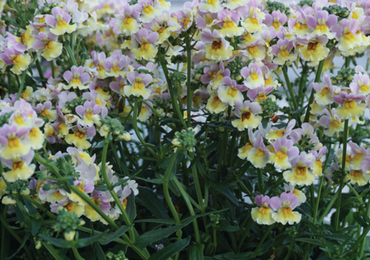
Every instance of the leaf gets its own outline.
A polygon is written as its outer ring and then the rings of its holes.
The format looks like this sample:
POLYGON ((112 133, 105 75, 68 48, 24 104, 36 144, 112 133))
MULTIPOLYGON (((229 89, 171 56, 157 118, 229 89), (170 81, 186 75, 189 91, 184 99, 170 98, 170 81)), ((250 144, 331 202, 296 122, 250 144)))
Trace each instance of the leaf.
POLYGON ((173 219, 143 219, 141 220, 136 220, 135 223, 157 223, 162 224, 173 225, 175 224, 175 220, 173 219))
POLYGON ((75 245, 75 241, 68 241, 64 239, 51 237, 44 235, 40 234, 39 236, 51 244, 58 247, 63 248, 70 248, 75 245))
POLYGON ((225 254, 220 255, 216 255, 212 258, 219 260, 239 260, 244 259, 242 260, 256 259, 256 258, 253 252, 244 253, 236 254, 230 252, 225 254))
MULTIPOLYGON (((6 258, 7 259, 13 259, 24 246, 26 246, 25 244, 29 237, 30 237, 30 233, 27 233, 23 238, 23 239, 19 247, 16 252, 12 255, 6 258)), ((4 239, 3 237, 2 239, 4 239)))
POLYGON ((131 193, 127 198, 127 206, 126 211, 128 216, 130 220, 130 222, 133 222, 135 219, 137 215, 136 210, 135 197, 134 193, 131 193))
POLYGON ((148 259, 150 260, 160 260, 167 259, 184 249, 189 243, 191 237, 189 236, 185 239, 183 239, 176 242, 165 247, 161 250, 154 254, 148 259))
POLYGON ((85 247, 92 244, 92 243, 96 242, 105 235, 109 232, 109 230, 105 230, 105 231, 97 235, 90 237, 79 239, 75 245, 76 248, 80 248, 85 247))
POLYGON ((257 252, 254 253, 258 256, 261 255, 265 253, 270 249, 271 249, 272 245, 274 241, 274 239, 273 239, 266 241, 259 249, 257 252))
POLYGON ((348 240, 348 238, 351 236, 344 234, 325 234, 318 236, 320 237, 331 240, 338 241, 343 241, 341 242, 348 240))
POLYGON ((169 217, 163 203, 152 190, 143 187, 139 187, 139 193, 136 197, 137 202, 139 203, 153 213, 155 217, 159 218, 160 219, 169 219, 169 217))
POLYGON ((235 222, 234 221, 234 225, 225 220, 221 220, 219 224, 216 227, 217 230, 221 231, 234 232, 239 230, 239 225, 235 222))
POLYGON ((114 232, 104 241, 104 245, 106 245, 117 238, 121 236, 130 229, 133 225, 128 226, 124 225, 119 228, 119 229, 114 232))
POLYGON ((94 245, 95 252, 98 260, 106 260, 106 256, 99 243, 97 242, 95 242, 94 245))
POLYGON ((297 238, 293 240, 300 242, 307 243, 318 246, 323 246, 323 245, 320 240, 315 239, 303 238, 297 238))
POLYGON ((223 183, 210 181, 211 186, 217 191, 219 192, 228 198, 231 202, 237 206, 239 206, 239 203, 237 199, 234 194, 233 194, 229 188, 226 183, 223 183))
POLYGON ((141 180, 147 182, 157 184, 162 184, 166 182, 162 179, 147 179, 139 177, 135 177, 135 179, 141 180))
POLYGON ((191 245, 188 249, 188 259, 195 260, 204 260, 204 253, 203 253, 205 245, 203 244, 198 244, 194 245, 191 245))
POLYGON ((38 220, 34 219, 31 222, 31 232, 33 236, 35 236, 39 230, 41 226, 43 221, 42 220, 38 220))

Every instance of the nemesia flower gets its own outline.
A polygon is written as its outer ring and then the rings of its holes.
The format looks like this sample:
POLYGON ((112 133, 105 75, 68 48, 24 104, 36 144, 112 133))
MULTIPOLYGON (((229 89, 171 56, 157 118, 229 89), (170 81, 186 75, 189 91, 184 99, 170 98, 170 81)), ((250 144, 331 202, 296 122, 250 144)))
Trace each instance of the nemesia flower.
POLYGON ((201 34, 201 40, 203 41, 206 53, 206 57, 211 60, 215 60, 219 61, 223 60, 227 60, 232 56, 232 52, 233 48, 228 41, 227 41, 222 37, 218 34, 217 30, 213 30, 213 34, 209 29, 204 29, 201 34))
POLYGON ((285 170, 292 167, 291 160, 298 156, 299 155, 299 151, 298 147, 294 146, 293 145, 293 141, 289 140, 285 137, 282 137, 274 142, 272 145, 274 149, 274 153, 270 153, 270 158, 271 163, 273 163, 278 170, 285 170))
POLYGON ((264 41, 260 38, 257 39, 257 40, 248 44, 245 42, 244 42, 246 49, 248 52, 248 57, 256 61, 258 61, 263 60, 266 56, 266 42, 264 41))
POLYGON ((233 80, 229 77, 224 77, 223 79, 223 83, 218 89, 218 96, 221 101, 230 105, 230 106, 234 106, 236 101, 238 101, 242 102, 244 98, 241 92, 242 91, 244 90, 244 87, 240 85, 237 85, 235 80, 233 80))
POLYGON ((335 34, 331 32, 334 26, 337 25, 337 16, 333 14, 328 15, 330 14, 326 11, 324 10, 320 11, 316 11, 313 16, 307 16, 307 26, 315 31, 309 33, 313 36, 325 36, 329 39, 331 39, 335 38, 335 34))
POLYGON ((350 183, 352 184, 356 184, 360 186, 362 186, 366 185, 369 181, 370 177, 370 173, 368 171, 367 173, 362 171, 363 170, 352 170, 348 173, 346 177, 347 181, 349 178, 350 183))
POLYGON ((339 24, 334 27, 332 31, 336 33, 336 37, 339 38, 339 44, 338 42, 337 47, 341 52, 343 56, 346 56, 355 55, 356 53, 356 47, 363 45, 364 43, 362 39, 361 34, 357 34, 357 32, 360 28, 360 23, 356 20, 355 19, 351 20, 346 19, 342 19, 339 23, 339 24))
POLYGON ((203 12, 199 10, 198 11, 198 15, 195 19, 196 23, 198 29, 211 29, 217 20, 217 13, 203 12))
POLYGON ((107 76, 109 76, 116 77, 121 76, 125 77, 127 73, 127 68, 130 61, 130 58, 126 57, 121 57, 118 55, 112 55, 103 62, 103 67, 105 68, 105 72, 107 76))
POLYGON ((267 26, 273 26, 277 32, 279 30, 280 26, 284 25, 287 20, 287 16, 283 13, 280 12, 280 10, 276 11, 274 11, 270 14, 266 14, 264 22, 267 26))
POLYGON ((134 71, 135 72, 130 72, 127 74, 127 78, 131 85, 125 86, 124 91, 125 95, 128 96, 133 95, 139 97, 141 96, 145 99, 149 98, 151 91, 150 89, 146 88, 147 85, 151 83, 153 78, 150 74, 141 73, 139 74, 138 72, 134 71))
POLYGON ((251 162, 254 167, 259 168, 264 168, 267 164, 269 161, 269 152, 263 142, 263 138, 259 137, 257 140, 253 140, 252 142, 253 148, 248 152, 247 159, 251 162))
POLYGON ((14 65, 12 66, 11 71, 15 74, 19 75, 20 74, 27 69, 28 69, 28 67, 31 62, 31 58, 29 54, 25 54, 16 50, 13 48, 9 48, 5 49, 4 53, 0 54, 0 59, 4 61, 7 65, 14 65))
POLYGON ((255 202, 259 207, 253 208, 251 212, 252 219, 256 222, 261 225, 270 225, 274 223, 275 223, 275 221, 272 217, 272 212, 270 205, 270 199, 268 196, 258 195, 255 198, 255 202))
POLYGON ((307 25, 307 15, 302 11, 298 12, 300 13, 296 13, 297 17, 292 19, 289 19, 288 22, 288 27, 291 32, 295 35, 304 36, 310 32, 311 30, 307 25))
POLYGON ((272 217, 275 221, 284 225, 288 224, 287 223, 291 225, 295 223, 299 223, 301 219, 301 214, 297 212, 293 211, 298 205, 298 200, 297 196, 292 193, 282 193, 279 197, 275 196, 270 199, 270 206, 273 210, 278 211, 277 213, 273 212, 272 217))
POLYGON ((199 10, 203 12, 206 12, 217 13, 223 10, 224 8, 222 5, 220 0, 208 0, 201 2, 199 5, 199 10))
POLYGON ((117 33, 122 33, 126 35, 131 35, 136 33, 140 28, 140 24, 138 20, 138 18, 142 10, 142 6, 140 5, 125 5, 123 8, 123 14, 117 14, 115 15, 116 19, 116 27, 113 29, 114 33, 119 34, 117 33))
MULTIPOLYGON (((139 121, 143 122, 147 121, 152 114, 153 114, 152 110, 148 107, 147 106, 146 104, 142 104, 142 109, 141 107, 140 113, 137 118, 138 118, 139 121)), ((153 106, 152 102, 148 101, 147 102, 148 104, 152 106, 153 106)))
MULTIPOLYGON (((76 181, 73 181, 74 185, 75 186, 82 192, 86 194, 92 192, 94 189, 94 184, 90 182, 86 182, 78 180, 74 180, 76 181)), ((86 202, 75 193, 76 192, 71 191, 71 193, 67 193, 67 195, 68 199, 79 204, 79 205, 84 206, 86 205, 86 202)))
POLYGON ((218 96, 216 92, 215 94, 212 94, 208 100, 206 107, 206 109, 212 113, 219 113, 225 111, 225 110, 228 106, 228 103, 223 102, 218 96))
POLYGON ((364 160, 365 156, 367 156, 368 152, 364 147, 361 147, 351 141, 347 143, 350 148, 350 151, 349 156, 350 154, 352 159, 351 161, 350 168, 354 170, 358 170, 361 169, 361 165, 364 160))
POLYGON ((145 23, 152 21, 155 17, 160 15, 162 11, 160 6, 157 4, 155 3, 159 3, 157 1, 149 0, 139 0, 138 3, 142 7, 141 14, 139 18, 139 20, 145 23))
POLYGON ((305 185, 309 186, 310 185, 314 182, 315 178, 315 176, 309 169, 314 162, 314 157, 309 154, 309 155, 305 152, 301 152, 300 155, 291 160, 291 163, 293 168, 290 172, 290 170, 283 172, 284 180, 293 185, 305 185))
POLYGON ((245 129, 252 129, 258 127, 262 120, 262 116, 254 116, 257 114, 262 113, 262 109, 260 105, 256 102, 245 101, 242 103, 241 101, 237 100, 235 102, 235 112, 236 116, 240 118, 240 120, 234 120, 232 121, 232 125, 238 129, 239 131, 243 131, 245 129))
POLYGON ((247 97, 251 100, 252 100, 261 104, 263 100, 267 100, 267 95, 271 93, 274 89, 274 87, 273 86, 270 86, 266 87, 261 87, 254 89, 249 89, 247 93, 247 97))
POLYGON ((54 121, 56 118, 57 114, 56 110, 52 110, 52 103, 49 101, 47 101, 43 104, 37 104, 35 111, 39 113, 44 117, 50 120, 50 121, 54 121))
POLYGON ((33 164, 29 164, 31 163, 34 156, 34 152, 33 150, 29 150, 28 154, 25 155, 11 160, 2 159, 1 162, 10 169, 12 169, 10 171, 6 171, 2 174, 7 181, 12 182, 19 180, 26 180, 32 176, 35 170, 35 165, 33 164))
POLYGON ((238 24, 240 19, 239 15, 235 12, 230 11, 226 9, 225 9, 217 13, 217 19, 221 21, 215 24, 218 25, 222 27, 222 28, 218 30, 219 35, 223 37, 230 37, 239 36, 243 33, 244 29, 242 27, 238 27, 238 24))
POLYGON ((297 196, 298 200, 298 202, 297 206, 300 206, 301 204, 305 203, 307 199, 305 194, 300 190, 294 188, 294 185, 289 184, 289 185, 284 183, 284 189, 286 193, 292 193, 297 196))
POLYGON ((58 209, 61 207, 65 208, 69 213, 73 213, 72 212, 76 213, 77 217, 81 217, 83 214, 85 210, 84 209, 84 205, 80 205, 80 204, 71 200, 67 198, 50 205, 50 211, 53 213, 58 213, 58 209))
POLYGON ((92 59, 90 59, 86 60, 85 64, 85 68, 89 68, 91 69, 96 68, 98 72, 98 79, 104 79, 108 77, 105 72, 105 69, 103 65, 104 60, 105 62, 106 56, 104 52, 97 53, 96 51, 92 51, 91 54, 92 59))
MULTIPOLYGON (((92 196, 90 199, 93 203, 99 207, 103 212, 107 212, 109 211, 111 207, 110 203, 106 197, 105 197, 101 191, 95 190, 92 192, 92 196)), ((101 219, 101 216, 88 204, 85 205, 85 210, 84 215, 92 221, 92 222, 97 221, 101 219)))
POLYGON ((71 33, 75 31, 78 25, 74 24, 70 25, 71 17, 69 14, 64 11, 59 7, 54 7, 52 10, 52 15, 45 15, 45 20, 46 24, 52 27, 52 29, 50 29, 50 32, 56 35, 62 35, 66 33, 71 33))
POLYGON ((299 48, 299 52, 300 52, 302 57, 304 60, 309 62, 308 65, 313 67, 318 65, 320 61, 324 59, 328 56, 329 52, 329 48, 325 47, 327 42, 328 42, 328 38, 324 36, 318 36, 314 37, 308 36, 308 39, 298 38, 298 43, 301 45, 306 45, 304 46, 299 48))
POLYGON ((241 15, 244 20, 241 23, 244 27, 249 33, 256 33, 261 31, 264 26, 262 22, 266 19, 266 14, 259 8, 259 4, 257 0, 253 0, 248 2, 247 6, 242 6, 237 9, 239 14, 241 15))
POLYGON ((68 83, 68 85, 63 87, 66 89, 75 88, 81 89, 79 90, 87 89, 88 87, 87 83, 90 81, 90 75, 86 72, 84 72, 85 70, 83 66, 77 67, 76 66, 72 66, 71 70, 65 71, 63 75, 64 80, 68 83))
POLYGON ((321 159, 325 154, 327 150, 327 148, 328 147, 324 146, 318 151, 312 150, 310 152, 313 156, 315 160, 313 164, 311 165, 312 173, 316 176, 320 176, 322 175, 322 171, 323 163, 321 160, 321 159))
POLYGON ((369 88, 370 82, 368 74, 359 72, 358 74, 355 74, 352 82, 350 85, 350 90, 351 88, 352 92, 364 95, 366 95, 370 94, 370 86, 369 88))
POLYGON ((275 54, 276 57, 273 60, 275 64, 284 65, 286 61, 287 62, 292 62, 296 60, 297 58, 297 53, 290 53, 293 48, 293 42, 286 39, 280 40, 282 39, 278 40, 277 44, 272 46, 272 54, 275 54))
POLYGON ((15 159, 24 156, 28 154, 31 148, 30 144, 27 142, 25 142, 25 137, 26 139, 29 129, 25 127, 19 127, 15 124, 10 125, 6 124, 0 128, 0 157, 6 159, 15 159))
POLYGON ((158 44, 157 42, 159 38, 159 34, 156 32, 151 32, 145 28, 141 28, 135 35, 136 40, 140 45, 139 49, 135 47, 133 50, 134 56, 135 54, 135 59, 139 60, 146 59, 144 60, 154 61, 154 59, 159 49, 155 46, 158 44))
POLYGON ((89 127, 87 126, 82 127, 78 125, 73 127, 72 126, 72 131, 73 129, 74 133, 66 135, 65 137, 65 141, 69 144, 73 144, 79 149, 87 149, 91 147, 91 145, 86 139, 94 136, 96 132, 94 126, 89 127))
POLYGON ((321 148, 322 146, 316 134, 315 135, 315 130, 311 124, 307 123, 303 123, 301 126, 301 128, 297 128, 291 131, 290 137, 294 143, 297 143, 305 136, 309 139, 310 143, 314 145, 314 150, 317 150, 321 148))
POLYGON ((36 37, 35 35, 35 40, 33 43, 33 49, 40 51, 41 50, 42 51, 41 56, 42 56, 48 61, 50 61, 60 56, 62 52, 63 46, 63 44, 58 42, 58 36, 54 35, 53 33, 49 32, 47 34, 44 32, 40 32, 36 37))
POLYGON ((78 124, 82 126, 94 126, 92 125, 100 120, 100 116, 98 115, 101 111, 102 110, 101 106, 95 104, 95 101, 86 101, 83 106, 81 105, 80 105, 75 108, 76 112, 76 113, 82 118, 78 120, 78 124))
POLYGON ((362 116, 366 108, 366 104, 362 103, 358 103, 365 99, 365 95, 358 95, 353 93, 349 93, 342 91, 338 95, 333 97, 334 102, 343 106, 337 108, 335 112, 342 119, 358 118, 358 117, 362 116))
POLYGON ((319 124, 324 127, 326 128, 324 132, 325 135, 330 136, 331 136, 335 133, 339 133, 339 132, 343 131, 344 127, 344 123, 342 123, 340 118, 339 118, 335 112, 335 109, 332 109, 330 114, 328 111, 325 111, 325 115, 322 116, 319 120, 319 124))
POLYGON ((157 44, 163 44, 170 37, 172 32, 175 32, 181 29, 179 24, 174 21, 170 16, 170 14, 166 11, 164 12, 163 12, 161 16, 157 16, 152 22, 144 24, 144 28, 149 29, 159 34, 159 39, 157 40, 157 44))
POLYGON ((315 91, 316 91, 315 96, 315 100, 319 106, 326 106, 333 103, 334 88, 331 82, 330 77, 329 75, 325 75, 324 79, 325 83, 312 83, 312 86, 315 91))
POLYGON ((256 88, 264 86, 265 82, 263 76, 262 71, 258 64, 256 63, 252 63, 247 67, 243 67, 241 71, 240 72, 241 76, 245 79, 243 83, 246 86, 250 89, 256 89, 256 88))

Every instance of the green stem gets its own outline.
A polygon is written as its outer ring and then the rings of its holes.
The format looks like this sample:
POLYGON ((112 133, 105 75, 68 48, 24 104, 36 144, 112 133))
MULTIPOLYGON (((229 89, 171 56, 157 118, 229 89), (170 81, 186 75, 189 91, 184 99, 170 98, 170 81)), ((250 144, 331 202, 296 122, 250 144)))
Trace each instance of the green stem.
POLYGON ((258 183, 259 189, 262 195, 263 193, 264 195, 264 189, 263 178, 263 174, 262 169, 259 169, 258 172, 258 183))
MULTIPOLYGON (((346 156, 347 145, 348 131, 348 124, 349 120, 347 118, 345 121, 343 133, 343 139, 342 144, 343 142, 343 147, 342 154, 343 152, 342 159, 342 163, 341 167, 343 172, 345 172, 346 156)), ((334 224, 335 230, 338 230, 339 228, 339 219, 341 204, 342 191, 344 184, 342 179, 338 190, 337 211, 335 216, 335 220, 334 224)))
POLYGON ((132 120, 133 118, 133 127, 136 134, 141 143, 145 146, 152 155, 159 161, 160 159, 159 157, 145 141, 142 137, 138 129, 137 122, 138 105, 138 101, 135 101, 134 108, 134 114, 132 120))
POLYGON ((304 98, 303 91, 304 85, 306 81, 307 75, 306 75, 308 71, 308 66, 305 65, 307 64, 304 64, 302 69, 302 73, 300 78, 299 87, 298 97, 299 103, 303 104, 302 103, 304 102, 304 98))
MULTIPOLYGON (((43 87, 46 88, 46 84, 42 69, 40 63, 40 62, 36 56, 36 66, 39 74, 39 78, 40 77, 43 87)), ((36 55, 36 53, 34 54, 36 55)))
POLYGON ((152 110, 153 113, 160 118, 163 119, 164 117, 157 112, 149 103, 144 100, 142 100, 143 103, 152 110))
MULTIPOLYGON (((175 184, 179 190, 187 206, 191 216, 195 216, 195 213, 188 196, 189 196, 185 190, 183 188, 176 176, 175 176, 173 180, 175 184)), ((194 231, 195 235, 195 240, 197 244, 200 244, 200 237, 198 225, 196 218, 193 222, 194 231)))
POLYGON ((16 100, 20 100, 18 99, 20 98, 24 88, 26 75, 27 73, 27 71, 26 70, 22 72, 22 77, 18 92, 16 100))
POLYGON ((264 235, 260 241, 257 247, 254 252, 255 256, 259 250, 263 244, 263 243, 267 237, 269 234, 270 236, 270 233, 272 229, 274 226, 274 224, 273 224, 269 226, 264 235))
POLYGON ((73 50, 71 49, 70 45, 66 44, 65 43, 65 47, 68 53, 73 64, 74 65, 77 67, 78 67, 77 61, 76 61, 73 50))
MULTIPOLYGON (((307 111, 304 118, 304 122, 308 122, 309 120, 310 113, 311 109, 310 105, 312 104, 314 100, 314 96, 315 90, 312 88, 308 103, 307 107, 307 111)), ((326 59, 322 60, 321 60, 318 66, 318 69, 316 73, 315 80, 314 82, 320 82, 321 75, 325 60, 326 59)))
POLYGON ((60 258, 60 254, 50 243, 46 242, 43 242, 42 244, 49 252, 54 258, 54 259, 58 260, 62 260, 61 256, 60 258))
POLYGON ((288 76, 287 71, 287 67, 285 64, 282 69, 286 83, 290 97, 291 101, 292 99, 293 105, 295 110, 298 110, 298 106, 296 98, 296 94, 295 96, 294 91, 288 76))
POLYGON ((190 127, 191 125, 191 115, 192 97, 193 93, 191 87, 191 62, 192 64, 191 57, 191 48, 192 48, 189 36, 189 34, 185 34, 185 39, 187 55, 187 126, 190 127))
POLYGON ((187 128, 182 114, 179 108, 179 105, 176 99, 176 97, 173 91, 172 81, 170 80, 169 75, 168 69, 166 63, 165 65, 165 61, 162 60, 161 63, 162 68, 165 76, 170 94, 172 104, 174 109, 184 128, 187 128))
POLYGON ((324 218, 327 216, 328 212, 329 212, 336 201, 338 197, 338 195, 340 194, 336 193, 335 194, 331 199, 325 210, 322 215, 317 222, 318 224, 319 222, 319 224, 323 222, 324 218))
MULTIPOLYGON (((366 236, 363 240, 363 242, 362 242, 359 255, 359 259, 362 259, 362 255, 363 256, 366 245, 366 236)), ((370 212, 370 201, 368 201, 366 211, 366 216, 369 216, 370 212)))
POLYGON ((284 260, 288 260, 292 251, 294 243, 294 239, 292 239, 292 241, 290 243, 287 255, 286 256, 284 259, 284 260))
POLYGON ((353 185, 351 185, 347 183, 346 184, 348 187, 354 194, 359 201, 360 203, 364 205, 364 202, 362 198, 352 186, 353 185))
MULTIPOLYGON (((114 146, 113 142, 110 142, 111 149, 113 150, 113 153, 117 164, 121 175, 122 174, 124 173, 121 162, 120 158, 118 156, 117 150, 115 144, 114 146)), ((122 157, 122 154, 121 155, 122 157)))
POLYGON ((85 260, 83 257, 82 258, 78 251, 79 250, 74 247, 72 247, 72 250, 74 255, 76 259, 77 260, 85 260))

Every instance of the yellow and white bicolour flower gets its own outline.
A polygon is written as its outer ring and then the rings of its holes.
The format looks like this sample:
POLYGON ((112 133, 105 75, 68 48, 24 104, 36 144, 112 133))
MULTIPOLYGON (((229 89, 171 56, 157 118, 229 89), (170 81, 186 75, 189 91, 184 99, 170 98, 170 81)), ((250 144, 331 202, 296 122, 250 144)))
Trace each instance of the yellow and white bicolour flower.
POLYGON ((222 27, 218 30, 219 35, 223 37, 230 37, 239 36, 243 34, 244 30, 244 28, 238 26, 240 18, 239 14, 235 12, 227 10, 228 9, 223 9, 223 10, 217 13, 217 19, 221 22, 219 22, 215 24, 222 27))
POLYGON ((244 79, 244 85, 250 89, 255 89, 259 87, 263 87, 265 84, 265 82, 262 71, 260 67, 257 63, 250 63, 248 67, 245 67, 241 69, 240 74, 244 79))
POLYGON ((158 49, 156 45, 158 44, 159 36, 158 32, 152 32, 145 28, 141 28, 135 35, 135 37, 132 37, 133 48, 132 51, 134 53, 135 59, 140 60, 145 59, 143 60, 153 61, 158 51, 158 49))
POLYGON ((136 71, 132 72, 127 73, 127 79, 131 84, 124 87, 124 92, 127 97, 131 96, 132 95, 138 97, 143 97, 144 99, 148 99, 152 92, 147 86, 151 83, 153 78, 150 74, 140 73, 140 74, 136 71))
POLYGON ((281 137, 283 138, 278 139, 272 144, 273 148, 273 150, 270 154, 270 161, 275 165, 276 169, 280 170, 284 170, 288 169, 292 167, 291 160, 295 158, 299 155, 299 151, 298 147, 294 146, 293 145, 293 141, 289 140, 285 137, 281 137))
POLYGON ((3 174, 4 178, 9 182, 14 182, 18 180, 26 180, 32 176, 35 170, 36 166, 33 164, 31 164, 32 160, 34 156, 34 151, 31 149, 26 155, 7 160, 6 159, 2 159, 3 164, 9 168, 11 170, 7 171, 5 170, 3 174))
POLYGON ((314 182, 315 178, 315 176, 309 168, 311 167, 314 162, 315 158, 311 155, 313 154, 308 154, 305 152, 301 152, 300 155, 291 160, 292 166, 292 170, 285 171, 283 174, 284 178, 285 181, 292 184, 293 185, 305 185, 309 186, 310 185, 314 182))
POLYGON ((236 84, 236 81, 231 79, 231 78, 227 76, 223 78, 223 84, 219 87, 217 91, 218 93, 218 98, 223 102, 230 105, 231 106, 235 106, 236 102, 237 101, 242 102, 244 98, 242 92, 241 94, 241 90, 244 90, 244 87, 236 84))
POLYGON ((275 223, 275 221, 272 217, 272 216, 273 211, 270 205, 270 199, 268 196, 258 195, 255 198, 255 203, 260 207, 256 207, 252 209, 251 213, 252 219, 256 222, 261 225, 270 225, 275 223))
POLYGON ((321 60, 325 59, 328 55, 330 50, 326 46, 327 41, 328 43, 328 38, 325 36, 321 36, 311 37, 312 36, 305 38, 298 38, 298 43, 303 46, 299 46, 299 51, 304 61, 308 61, 308 65, 314 67, 318 65, 321 60))
POLYGON ((290 192, 297 196, 298 200, 298 202, 297 206, 299 206, 304 203, 305 203, 307 199, 305 194, 301 190, 295 189, 294 185, 290 184, 289 185, 284 183, 284 189, 286 193, 290 192))
POLYGON ((52 12, 52 15, 45 15, 45 23, 51 27, 50 32, 56 35, 63 35, 66 33, 70 34, 76 30, 77 26, 76 24, 69 24, 71 20, 71 16, 58 6, 59 7, 54 7, 51 12, 52 12))
POLYGON ((271 198, 270 202, 270 206, 274 211, 278 211, 272 213, 272 217, 275 221, 284 225, 288 224, 292 225, 295 223, 299 223, 301 219, 301 214, 297 212, 293 211, 298 205, 298 198, 294 193, 290 192, 291 193, 287 193, 283 192, 279 197, 276 196, 271 198))
POLYGON ((206 58, 210 60, 220 61, 225 60, 227 60, 232 56, 233 52, 233 48, 230 44, 224 37, 220 36, 217 30, 213 30, 213 34, 209 29, 204 29, 201 34, 201 39, 204 44, 204 46, 206 54, 206 58))
POLYGON ((246 101, 242 102, 236 99, 235 104, 235 115, 240 118, 232 121, 232 125, 238 129, 239 131, 243 131, 245 129, 253 129, 258 127, 262 120, 262 116, 257 116, 257 114, 262 113, 262 109, 258 102, 254 102, 246 101))

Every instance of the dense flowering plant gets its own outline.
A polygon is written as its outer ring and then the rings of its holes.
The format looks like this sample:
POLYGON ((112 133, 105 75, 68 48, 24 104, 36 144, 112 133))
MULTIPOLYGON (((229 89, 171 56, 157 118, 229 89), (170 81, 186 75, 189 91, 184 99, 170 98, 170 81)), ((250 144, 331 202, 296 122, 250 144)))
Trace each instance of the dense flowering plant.
POLYGON ((171 11, 171 3, 163 0, 104 1, 88 0, 5 0, 0 2, 0 230, 0 258, 47 259, 280 259, 369 259, 370 203, 370 157, 369 134, 370 80, 368 72, 370 61, 370 3, 366 0, 303 1, 289 5, 278 2, 251 0, 197 0, 186 2, 181 10, 171 11))

